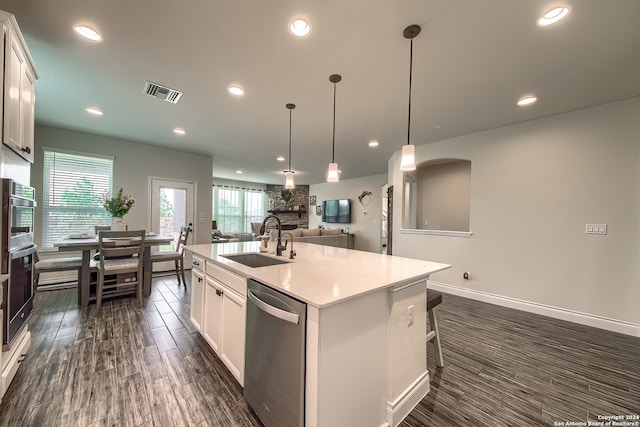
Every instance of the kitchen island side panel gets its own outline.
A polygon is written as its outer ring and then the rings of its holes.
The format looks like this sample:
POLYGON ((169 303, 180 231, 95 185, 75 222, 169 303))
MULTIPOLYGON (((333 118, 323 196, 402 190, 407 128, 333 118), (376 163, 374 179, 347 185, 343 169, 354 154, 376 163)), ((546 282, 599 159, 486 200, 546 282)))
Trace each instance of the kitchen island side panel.
POLYGON ((383 426, 386 422, 387 385, 388 303, 387 290, 382 290, 321 309, 308 306, 307 343, 306 426, 332 427, 361 425, 374 426, 383 426))

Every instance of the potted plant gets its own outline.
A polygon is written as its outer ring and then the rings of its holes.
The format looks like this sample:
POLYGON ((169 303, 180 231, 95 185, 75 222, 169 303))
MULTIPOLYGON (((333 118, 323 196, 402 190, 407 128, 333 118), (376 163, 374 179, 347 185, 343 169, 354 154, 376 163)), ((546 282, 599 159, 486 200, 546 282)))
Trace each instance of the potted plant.
POLYGON ((291 204, 293 200, 294 196, 294 192, 292 190, 288 189, 282 189, 280 193, 280 199, 284 204, 286 208, 290 210, 292 208, 291 204))
POLYGON ((124 192, 123 188, 120 188, 115 196, 110 198, 108 194, 103 195, 103 206, 112 217, 112 223, 111 230, 116 231, 122 231, 126 230, 126 225, 123 220, 123 216, 127 214, 135 202, 134 198, 124 192))

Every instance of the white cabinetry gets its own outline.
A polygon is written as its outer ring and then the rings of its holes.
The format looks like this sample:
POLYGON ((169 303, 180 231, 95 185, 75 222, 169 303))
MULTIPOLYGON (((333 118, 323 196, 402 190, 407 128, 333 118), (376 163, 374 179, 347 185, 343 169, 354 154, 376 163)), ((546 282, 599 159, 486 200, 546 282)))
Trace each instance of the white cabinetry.
POLYGON ((203 259, 197 256, 193 256, 192 259, 191 284, 191 295, 190 318, 191 322, 196 329, 201 332, 202 328, 205 283, 204 278, 204 268, 205 264, 203 259))
POLYGON ((217 354, 220 355, 221 346, 220 345, 222 319, 223 299, 223 286, 213 278, 206 276, 205 299, 204 323, 203 325, 202 334, 206 340, 217 354))
POLYGON ((202 334, 242 386, 244 383, 245 332, 246 316, 246 279, 211 263, 207 262, 206 267, 205 306, 202 334))
POLYGON ((35 81, 38 76, 32 59, 13 15, 0 11, 0 16, 3 44, 2 78, 3 82, 3 104, 0 108, 2 119, 2 142, 28 161, 33 162, 35 89, 35 81))
MULTIPOLYGON (((15 338, 10 349, 4 352, 0 351, 0 401, 11 383, 21 363, 25 360, 26 354, 30 347, 31 343, 31 335, 28 327, 24 327, 22 331, 15 338)), ((2 288, 7 285, 9 275, 4 274, 0 274, 0 307, 3 307, 2 302, 3 295, 2 288)), ((2 330, 3 324, 2 308, 0 308, 0 330, 2 330)))

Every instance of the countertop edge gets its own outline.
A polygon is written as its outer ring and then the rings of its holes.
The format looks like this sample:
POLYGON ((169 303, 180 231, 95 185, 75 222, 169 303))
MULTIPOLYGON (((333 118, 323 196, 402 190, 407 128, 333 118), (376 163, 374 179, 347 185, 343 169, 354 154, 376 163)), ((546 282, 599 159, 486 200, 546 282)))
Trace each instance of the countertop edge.
MULTIPOLYGON (((390 291, 395 287, 400 287, 418 281, 428 279, 431 274, 450 268, 451 265, 423 260, 411 259, 404 257, 395 257, 406 259, 417 262, 427 262, 434 265, 428 271, 391 281, 382 285, 372 286, 364 290, 337 298, 333 298, 329 301, 325 298, 318 298, 321 300, 314 300, 309 297, 293 291, 273 282, 263 274, 264 270, 251 268, 227 259, 222 261, 215 258, 222 255, 211 256, 212 247, 219 248, 223 245, 234 245, 234 243, 227 243, 223 244, 205 244, 189 245, 185 246, 185 250, 191 253, 203 258, 219 267, 230 271, 244 278, 258 281, 288 295, 320 309, 364 296, 368 294, 382 290, 390 291)), ((347 251, 360 252, 371 255, 377 255, 388 257, 388 255, 383 255, 367 252, 343 249, 347 251)), ((227 253, 246 253, 257 252, 257 250, 250 250, 246 251, 234 251, 227 253)), ((284 266, 269 266, 271 272, 278 268, 284 266)), ((321 245, 305 244, 299 242, 299 246, 306 245, 323 247, 321 245)))

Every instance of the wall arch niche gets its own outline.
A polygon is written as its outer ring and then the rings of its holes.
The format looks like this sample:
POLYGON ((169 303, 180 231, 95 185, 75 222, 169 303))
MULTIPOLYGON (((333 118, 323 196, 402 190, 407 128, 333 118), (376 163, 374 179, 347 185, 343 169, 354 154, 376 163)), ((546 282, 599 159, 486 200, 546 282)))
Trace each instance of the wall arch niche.
POLYGON ((468 237, 472 234, 469 229, 470 213, 471 160, 445 158, 432 160, 422 163, 413 171, 404 173, 403 196, 403 231, 427 234, 451 235, 462 237, 468 237))

